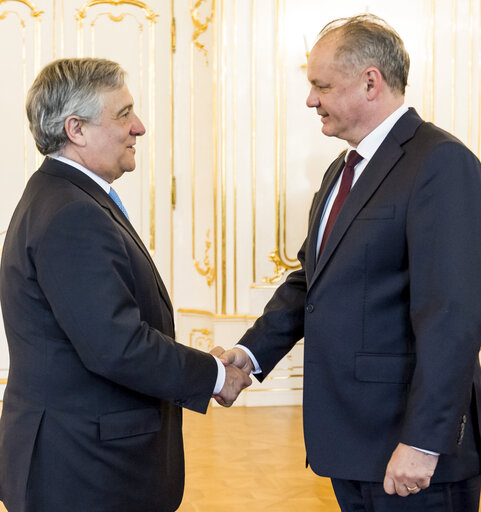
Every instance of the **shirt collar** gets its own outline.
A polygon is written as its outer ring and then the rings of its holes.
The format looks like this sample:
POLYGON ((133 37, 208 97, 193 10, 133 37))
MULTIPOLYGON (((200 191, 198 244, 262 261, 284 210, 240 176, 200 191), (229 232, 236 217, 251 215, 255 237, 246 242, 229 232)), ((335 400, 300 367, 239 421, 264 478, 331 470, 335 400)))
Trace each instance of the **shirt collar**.
POLYGON ((349 146, 348 150, 346 153, 345 160, 351 150, 355 149, 364 159, 366 163, 371 159, 386 137, 398 120, 408 111, 408 107, 404 104, 397 109, 363 139, 356 148, 349 146))
POLYGON ((56 154, 50 154, 49 157, 60 161, 74 167, 79 170, 85 174, 98 184, 107 194, 109 194, 111 186, 108 182, 100 177, 77 162, 56 154))

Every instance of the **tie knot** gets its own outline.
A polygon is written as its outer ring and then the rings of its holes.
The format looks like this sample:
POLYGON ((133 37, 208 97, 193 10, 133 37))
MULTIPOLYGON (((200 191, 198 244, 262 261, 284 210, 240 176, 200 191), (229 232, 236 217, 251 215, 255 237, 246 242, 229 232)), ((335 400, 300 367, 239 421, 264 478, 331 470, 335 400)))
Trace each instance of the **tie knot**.
POLYGON ((346 163, 346 167, 350 167, 354 168, 363 158, 362 156, 358 154, 356 150, 351 150, 348 155, 346 163))

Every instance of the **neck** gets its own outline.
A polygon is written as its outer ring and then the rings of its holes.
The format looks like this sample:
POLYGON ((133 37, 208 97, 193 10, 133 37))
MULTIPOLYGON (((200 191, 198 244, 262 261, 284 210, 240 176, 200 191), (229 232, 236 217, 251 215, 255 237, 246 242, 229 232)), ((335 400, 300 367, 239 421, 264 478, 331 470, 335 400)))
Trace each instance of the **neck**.
POLYGON ((370 104, 372 106, 367 111, 364 118, 367 120, 366 124, 363 124, 363 128, 356 138, 357 140, 347 141, 352 147, 356 148, 361 141, 378 126, 399 108, 404 104, 404 95, 391 95, 390 101, 382 101, 370 104))

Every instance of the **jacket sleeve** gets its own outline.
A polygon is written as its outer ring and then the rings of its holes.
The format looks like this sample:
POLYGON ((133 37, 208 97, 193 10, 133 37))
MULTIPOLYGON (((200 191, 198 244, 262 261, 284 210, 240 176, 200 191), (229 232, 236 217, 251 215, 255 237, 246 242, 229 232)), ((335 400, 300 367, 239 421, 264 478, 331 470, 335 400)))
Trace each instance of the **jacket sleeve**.
POLYGON ((410 315, 416 343, 416 366, 410 390, 401 439, 404 443, 446 454, 456 453, 461 425, 469 411, 474 371, 480 347, 481 330, 481 173, 479 161, 461 143, 447 142, 432 151, 419 172, 408 210, 407 229, 410 281, 410 315))
POLYGON ((211 355, 175 342, 172 337, 142 320, 138 304, 135 298, 136 279, 150 279, 155 287, 154 275, 134 275, 124 239, 108 214, 99 206, 86 201, 76 201, 68 204, 53 217, 37 246, 37 250, 33 256, 39 284, 58 323, 75 349, 86 368, 98 375, 141 393, 164 399, 181 406, 200 412, 205 412, 212 394, 217 375, 217 364, 211 355))
MULTIPOLYGON (((300 269, 289 274, 285 282, 281 284, 265 307, 263 314, 238 342, 253 352, 263 373, 255 375, 262 382, 276 365, 304 335, 304 320, 307 285, 305 270, 306 249, 308 240, 306 238, 297 256, 301 265, 300 269)), ((312 222, 312 214, 316 200, 317 193, 312 202, 309 214, 309 222, 312 222)))

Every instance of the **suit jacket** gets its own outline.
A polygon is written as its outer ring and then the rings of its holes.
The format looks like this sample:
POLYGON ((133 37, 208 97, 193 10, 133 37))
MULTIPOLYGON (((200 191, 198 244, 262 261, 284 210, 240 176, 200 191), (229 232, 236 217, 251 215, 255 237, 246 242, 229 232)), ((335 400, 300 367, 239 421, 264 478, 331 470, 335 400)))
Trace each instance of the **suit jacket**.
POLYGON ((36 511, 143 512, 171 512, 177 508, 182 498, 184 479, 181 406, 205 413, 217 378, 217 365, 212 356, 175 342, 172 307, 166 290, 150 256, 133 227, 111 199, 96 183, 77 169, 47 157, 42 166, 31 178, 15 211, 5 240, 0 275, 0 296, 10 355, 10 370, 0 425, 0 496, 10 512, 36 511))
POLYGON ((347 198, 316 266, 316 245, 321 217, 328 195, 343 167, 344 160, 342 155, 329 166, 311 209, 307 238, 298 255, 302 268, 291 274, 277 290, 262 315, 240 341, 254 353, 263 371, 261 381, 299 339, 304 336, 304 427, 308 461, 317 474, 338 478, 382 482, 389 458, 399 442, 441 453, 433 481, 455 481, 478 474, 480 470, 478 412, 481 408, 479 389, 479 353, 481 337, 481 166, 477 158, 455 138, 429 123, 423 122, 411 108, 395 125, 366 167, 347 198))

